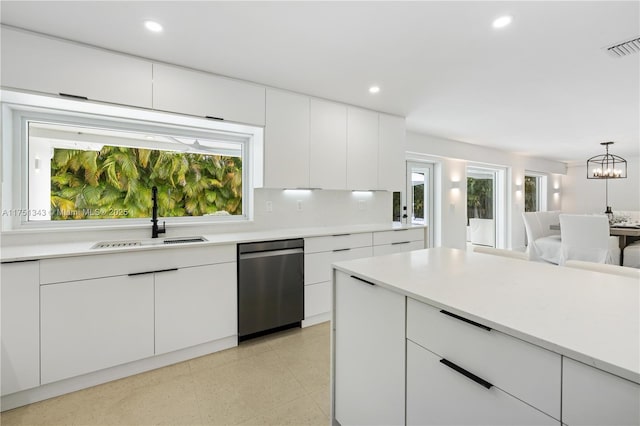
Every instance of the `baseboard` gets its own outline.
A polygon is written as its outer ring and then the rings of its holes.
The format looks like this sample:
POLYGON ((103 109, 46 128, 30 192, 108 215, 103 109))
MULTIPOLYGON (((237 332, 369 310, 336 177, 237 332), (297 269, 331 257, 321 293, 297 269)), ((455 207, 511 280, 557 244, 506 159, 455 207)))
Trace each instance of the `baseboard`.
POLYGON ((331 312, 327 312, 325 313, 319 314, 308 318, 304 318, 306 319, 302 321, 302 328, 303 328, 315 325, 323 322, 330 321, 331 319, 331 312))
POLYGON ((94 372, 78 376, 0 397, 0 412, 54 397, 94 386, 133 375, 163 367, 237 346, 239 341, 236 335, 172 352, 163 354, 94 372))

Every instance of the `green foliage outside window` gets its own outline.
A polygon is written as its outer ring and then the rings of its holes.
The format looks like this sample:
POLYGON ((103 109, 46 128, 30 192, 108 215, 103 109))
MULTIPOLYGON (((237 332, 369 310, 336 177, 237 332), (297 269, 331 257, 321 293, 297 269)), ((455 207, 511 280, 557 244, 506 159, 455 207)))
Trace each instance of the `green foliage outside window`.
POLYGON ((242 215, 242 158, 194 153, 188 153, 110 146, 105 146, 99 151, 88 151, 56 148, 51 162, 51 220, 125 218, 150 218, 152 208, 151 189, 154 185, 158 187, 158 204, 160 217, 200 216, 210 214, 242 215))
POLYGON ((493 219, 493 179, 480 179, 469 177, 467 179, 467 218, 474 218, 493 219))
POLYGON ((538 211, 538 205, 537 207, 538 198, 537 183, 538 179, 533 176, 525 176, 524 183, 525 212, 531 212, 538 211))

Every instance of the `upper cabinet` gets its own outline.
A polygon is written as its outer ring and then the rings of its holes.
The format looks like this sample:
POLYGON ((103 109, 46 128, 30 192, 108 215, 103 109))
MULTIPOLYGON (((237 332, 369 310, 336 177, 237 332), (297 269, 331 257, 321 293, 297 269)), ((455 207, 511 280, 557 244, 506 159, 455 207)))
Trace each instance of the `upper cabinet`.
POLYGON ((405 121, 404 117, 395 116, 384 114, 379 114, 379 133, 378 156, 378 189, 392 191, 404 191, 405 185, 405 158, 404 158, 406 134, 405 121))
POLYGON ((271 188, 309 188, 309 124, 310 102, 309 97, 279 90, 266 89, 266 116, 264 162, 264 186, 271 188))
POLYGON ((373 190, 378 189, 378 160, 379 130, 378 126, 379 114, 375 112, 353 107, 348 107, 347 154, 347 188, 355 190, 373 190))
POLYGON ((310 187, 326 189, 347 189, 347 106, 342 104, 312 98, 310 102, 310 187))
POLYGON ((153 64, 153 108, 158 110, 188 114, 192 115, 261 126, 265 124, 265 88, 257 85, 184 68, 161 64, 153 64))
POLYGON ((63 94, 112 103, 148 108, 152 107, 152 83, 151 78, 152 66, 151 62, 133 57, 28 33, 3 27, 1 31, 2 60, 1 71, 1 83, 3 87, 55 94, 63 94))

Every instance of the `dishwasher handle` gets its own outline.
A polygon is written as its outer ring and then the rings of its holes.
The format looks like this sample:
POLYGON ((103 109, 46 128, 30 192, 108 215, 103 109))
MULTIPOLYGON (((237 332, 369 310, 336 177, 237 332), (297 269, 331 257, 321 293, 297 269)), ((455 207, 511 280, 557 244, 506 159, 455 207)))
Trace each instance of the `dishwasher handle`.
POLYGON ((294 248, 292 249, 280 249, 272 250, 257 252, 243 253, 239 254, 239 260, 251 259, 285 255, 302 254, 305 252, 302 248, 294 248))

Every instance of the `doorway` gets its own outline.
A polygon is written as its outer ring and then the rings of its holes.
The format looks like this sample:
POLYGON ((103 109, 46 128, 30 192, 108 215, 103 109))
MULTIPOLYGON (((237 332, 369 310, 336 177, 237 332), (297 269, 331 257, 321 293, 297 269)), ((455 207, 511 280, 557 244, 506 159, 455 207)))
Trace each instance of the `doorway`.
POLYGON ((506 209, 504 185, 506 169, 477 165, 469 165, 467 169, 467 241, 474 245, 504 248, 505 244, 505 207, 506 209))
POLYGON ((428 238, 428 247, 433 247, 433 239, 435 222, 434 217, 434 163, 428 163, 407 161, 407 207, 408 223, 427 226, 428 238))

